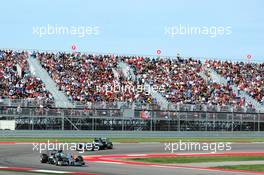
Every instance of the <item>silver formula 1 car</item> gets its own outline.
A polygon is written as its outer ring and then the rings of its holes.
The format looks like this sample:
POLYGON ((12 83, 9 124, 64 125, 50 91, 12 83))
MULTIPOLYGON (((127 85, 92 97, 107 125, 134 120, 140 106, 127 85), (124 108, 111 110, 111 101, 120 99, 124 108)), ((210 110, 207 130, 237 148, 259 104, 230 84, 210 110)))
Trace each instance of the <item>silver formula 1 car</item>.
POLYGON ((59 166, 81 166, 85 165, 85 163, 82 156, 77 156, 76 158, 71 154, 70 153, 66 155, 67 154, 64 154, 62 150, 51 150, 53 151, 48 151, 47 154, 42 154, 40 158, 40 162, 42 163, 46 163, 59 166))

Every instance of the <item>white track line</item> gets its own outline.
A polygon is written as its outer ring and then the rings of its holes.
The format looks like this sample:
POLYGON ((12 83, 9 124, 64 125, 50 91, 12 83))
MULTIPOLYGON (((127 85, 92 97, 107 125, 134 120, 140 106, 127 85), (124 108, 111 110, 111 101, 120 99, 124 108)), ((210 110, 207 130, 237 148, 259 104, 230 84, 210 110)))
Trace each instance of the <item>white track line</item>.
POLYGON ((29 170, 32 172, 47 173, 52 173, 59 174, 72 173, 70 172, 62 171, 48 170, 29 170))
POLYGON ((127 154, 128 157, 132 156, 130 157, 139 156, 147 156, 147 154, 127 154))

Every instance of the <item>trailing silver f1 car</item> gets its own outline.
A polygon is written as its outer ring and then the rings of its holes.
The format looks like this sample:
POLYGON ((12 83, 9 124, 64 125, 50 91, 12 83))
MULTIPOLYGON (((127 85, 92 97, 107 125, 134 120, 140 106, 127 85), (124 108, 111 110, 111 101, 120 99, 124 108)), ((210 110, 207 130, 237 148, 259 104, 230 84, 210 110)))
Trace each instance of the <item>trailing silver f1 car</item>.
POLYGON ((113 149, 113 143, 109 140, 111 139, 105 138, 95 138, 94 141, 95 145, 97 143, 99 147, 99 149, 113 149))
POLYGON ((108 149, 113 149, 113 143, 109 140, 111 139, 105 138, 95 138, 93 142, 91 143, 79 143, 77 146, 76 150, 81 150, 94 151, 108 149))
POLYGON ((40 160, 41 163, 46 163, 55 165, 60 166, 81 166, 85 165, 85 163, 82 156, 77 156, 76 158, 71 154, 70 153, 66 155, 67 154, 64 154, 62 150, 51 150, 53 151, 48 151, 47 154, 42 154, 40 160))

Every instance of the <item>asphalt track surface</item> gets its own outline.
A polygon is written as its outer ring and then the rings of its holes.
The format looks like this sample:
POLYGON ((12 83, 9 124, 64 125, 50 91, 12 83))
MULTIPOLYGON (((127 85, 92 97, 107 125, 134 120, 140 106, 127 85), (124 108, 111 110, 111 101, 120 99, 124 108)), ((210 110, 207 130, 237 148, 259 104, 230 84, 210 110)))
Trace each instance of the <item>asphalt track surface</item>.
MULTIPOLYGON (((33 144, 0 144, 0 167, 23 167, 37 169, 78 172, 92 173, 102 175, 170 175, 180 174, 185 175, 209 175, 230 174, 234 175, 241 174, 253 174, 255 173, 224 171, 185 167, 171 167, 171 168, 159 166, 152 166, 129 164, 122 164, 107 162, 103 162, 87 161, 85 166, 81 167, 74 167, 66 166, 62 167, 46 164, 41 164, 39 160, 40 154, 37 150, 33 151, 33 144)), ((130 155, 147 154, 160 153, 165 154, 170 152, 164 150, 164 143, 120 143, 114 145, 114 150, 88 151, 81 155, 87 156, 100 155, 108 155, 121 154, 130 155)), ((231 145, 232 147, 232 152, 264 152, 264 143, 236 143, 231 145)), ((0 170, 0 174, 5 174, 6 172, 0 170)), ((20 174, 15 172, 13 173, 7 173, 10 174, 20 174)), ((187 153, 182 151, 178 153, 187 153)))

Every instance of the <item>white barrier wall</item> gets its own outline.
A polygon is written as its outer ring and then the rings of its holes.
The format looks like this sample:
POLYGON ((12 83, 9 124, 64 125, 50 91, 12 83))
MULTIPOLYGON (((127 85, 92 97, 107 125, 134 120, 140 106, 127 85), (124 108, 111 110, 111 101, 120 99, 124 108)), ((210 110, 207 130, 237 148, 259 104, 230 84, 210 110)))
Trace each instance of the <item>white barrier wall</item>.
POLYGON ((11 130, 15 130, 15 120, 0 120, 0 129, 5 130, 6 129, 11 130))

